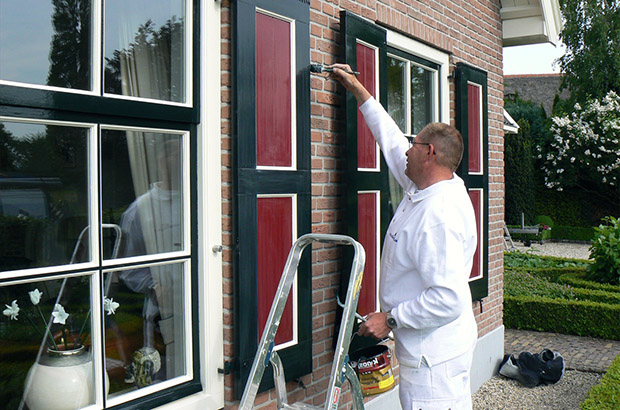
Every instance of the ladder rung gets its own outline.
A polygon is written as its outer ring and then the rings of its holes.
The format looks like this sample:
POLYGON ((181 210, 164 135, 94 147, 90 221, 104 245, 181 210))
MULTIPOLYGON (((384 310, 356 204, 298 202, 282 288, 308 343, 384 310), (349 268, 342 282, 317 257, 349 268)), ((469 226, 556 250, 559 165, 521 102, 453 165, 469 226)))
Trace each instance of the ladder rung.
POLYGON ((307 404, 297 402, 299 403, 289 404, 284 404, 282 408, 282 409, 299 410, 322 410, 324 406, 314 406, 307 404))

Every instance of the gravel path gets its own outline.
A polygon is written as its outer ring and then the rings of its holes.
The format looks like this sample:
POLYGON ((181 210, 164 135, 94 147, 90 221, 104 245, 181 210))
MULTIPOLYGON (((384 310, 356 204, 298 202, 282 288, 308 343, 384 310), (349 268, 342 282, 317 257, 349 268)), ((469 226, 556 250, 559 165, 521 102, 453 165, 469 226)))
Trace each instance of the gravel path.
POLYGON ((516 380, 505 378, 501 376, 494 377, 485 383, 473 396, 473 410, 580 410, 580 404, 587 396, 588 391, 601 380, 602 374, 570 370, 565 372, 559 382, 553 385, 539 386, 532 388, 525 387, 516 380))
MULTIPOLYGON (((486 382, 473 396, 473 410, 580 410, 580 404, 586 397, 590 389, 599 382, 603 374, 568 369, 558 383, 552 385, 529 388, 522 385, 516 380, 497 375, 486 382)), ((515 247, 522 252, 530 252, 540 255, 585 259, 589 258, 589 244, 582 244, 545 242, 544 244, 532 243, 531 247, 526 247, 520 242, 515 242, 515 247)))
POLYGON ((589 259, 590 252, 589 250, 590 244, 557 242, 544 242, 542 245, 538 243, 532 243, 530 247, 525 247, 521 241, 515 241, 514 244, 516 249, 525 253, 532 253, 536 255, 550 256, 581 259, 589 259))

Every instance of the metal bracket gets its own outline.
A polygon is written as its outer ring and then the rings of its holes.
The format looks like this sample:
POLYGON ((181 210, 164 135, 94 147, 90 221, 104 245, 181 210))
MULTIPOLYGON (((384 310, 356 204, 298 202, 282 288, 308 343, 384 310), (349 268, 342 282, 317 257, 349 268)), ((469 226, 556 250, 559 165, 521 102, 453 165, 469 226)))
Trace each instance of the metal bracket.
POLYGON ((225 361, 224 363, 224 367, 222 368, 217 368, 218 374, 228 375, 233 373, 232 372, 234 365, 234 361, 225 361))

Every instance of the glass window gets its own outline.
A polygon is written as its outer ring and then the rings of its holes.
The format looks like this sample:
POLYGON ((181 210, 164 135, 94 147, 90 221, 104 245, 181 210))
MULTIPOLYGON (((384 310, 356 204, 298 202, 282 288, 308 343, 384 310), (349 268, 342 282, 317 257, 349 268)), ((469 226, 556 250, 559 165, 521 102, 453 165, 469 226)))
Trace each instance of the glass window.
POLYGON ((16 409, 27 408, 31 410, 58 408, 80 408, 95 402, 95 381, 91 333, 92 325, 91 296, 91 274, 58 279, 43 280, 34 282, 14 282, 0 286, 0 306, 4 307, 0 320, 0 399, 4 409, 16 409))
POLYGON ((183 167, 186 163, 183 159, 182 135, 153 132, 102 129, 102 203, 104 223, 120 225, 123 240, 117 256, 124 257, 150 255, 184 250, 183 236, 184 228, 183 199, 185 194, 182 181, 183 167))
POLYGON ((411 85, 410 89, 411 101, 411 117, 412 134, 416 135, 428 124, 434 121, 434 111, 433 102, 435 98, 433 85, 434 73, 427 69, 411 63, 411 85))
POLYGON ((186 345, 185 328, 189 320, 185 316, 186 308, 184 286, 188 265, 183 263, 170 263, 146 266, 142 266, 105 273, 106 294, 116 305, 109 307, 117 307, 115 315, 105 315, 105 343, 106 369, 110 382, 109 399, 186 374, 186 345))
POLYGON ((107 0, 105 4, 104 52, 105 60, 104 91, 107 93, 176 102, 186 102, 185 90, 186 45, 185 36, 185 2, 181 0, 107 0))
MULTIPOLYGON (((404 134, 416 135, 430 122, 437 121, 438 115, 437 111, 439 95, 437 84, 437 65, 400 51, 393 50, 397 55, 388 53, 387 64, 387 70, 388 82, 387 86, 388 100, 388 111, 404 134)), ((392 213, 396 210, 404 194, 403 190, 390 172, 389 178, 390 198, 392 213)))
POLYGON ((0 80, 20 82, 38 85, 53 86, 79 90, 92 90, 92 20, 91 3, 87 1, 72 2, 72 7, 61 1, 22 0, 18 1, 0 0, 0 74, 0 80))
POLYGON ((91 261, 89 235, 81 234, 89 225, 89 162, 88 157, 90 128, 27 122, 8 121, 0 119, 0 271, 24 269, 91 261))
POLYGON ((407 130, 407 103, 406 99, 407 77, 407 62, 393 57, 389 57, 387 66, 388 88, 388 111, 401 130, 407 130))

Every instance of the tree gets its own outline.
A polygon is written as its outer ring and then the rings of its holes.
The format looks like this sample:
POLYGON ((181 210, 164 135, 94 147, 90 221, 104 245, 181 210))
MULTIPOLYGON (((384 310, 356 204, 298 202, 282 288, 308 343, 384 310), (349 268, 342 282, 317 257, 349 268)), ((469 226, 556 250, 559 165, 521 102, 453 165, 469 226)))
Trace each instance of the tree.
POLYGON ((548 188, 554 188, 560 191, 566 188, 576 188, 588 194, 592 200, 604 201, 611 209, 617 209, 620 202, 620 97, 611 90, 602 100, 592 100, 582 107, 577 103, 572 114, 553 118, 551 129, 553 139, 549 148, 541 152, 540 157, 545 161, 542 169, 545 175, 545 183, 548 188), (542 152, 547 152, 543 158, 542 152))
POLYGON ((54 11, 52 18, 52 22, 54 29, 54 34, 51 41, 51 48, 49 58, 51 63, 46 84, 60 87, 86 90, 90 89, 91 65, 91 0, 52 0, 54 11))
POLYGON ((561 4, 561 8, 564 19, 564 26, 559 36, 566 47, 566 52, 559 60, 561 69, 564 74, 563 88, 568 88, 571 93, 571 101, 582 104, 591 99, 601 99, 611 90, 620 93, 620 3, 614 0, 564 0, 561 4))
POLYGON ((530 133, 530 126, 526 119, 522 119, 518 121, 519 129, 519 133, 506 135, 505 142, 505 179, 506 183, 505 194, 505 218, 507 223, 513 225, 520 224, 521 220, 521 213, 523 213, 526 221, 533 221, 534 214, 535 195, 533 154, 532 149, 530 133))

